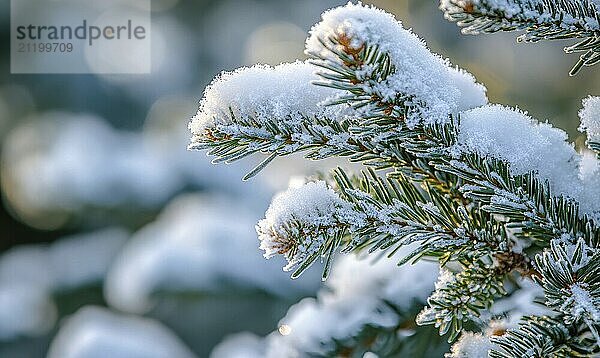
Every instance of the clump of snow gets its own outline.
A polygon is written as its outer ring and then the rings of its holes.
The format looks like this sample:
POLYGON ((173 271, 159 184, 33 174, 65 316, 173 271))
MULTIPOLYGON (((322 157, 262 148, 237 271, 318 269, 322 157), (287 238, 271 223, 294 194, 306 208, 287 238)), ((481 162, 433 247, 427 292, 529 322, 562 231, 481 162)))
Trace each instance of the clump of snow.
POLYGON ((210 358, 265 358, 265 339, 249 332, 240 333, 228 336, 210 352, 210 358))
POLYGON ((552 177, 558 175, 552 171, 554 166, 559 165, 560 172, 568 169, 568 174, 573 174, 577 167, 577 154, 572 145, 566 142, 568 136, 564 131, 557 129, 546 123, 538 123, 524 112, 499 105, 491 105, 462 112, 460 119, 460 127, 458 139, 458 145, 483 155, 488 155, 504 159, 508 161, 514 174, 524 174, 533 170, 539 170, 544 177, 552 177))
POLYGON ((113 229, 104 229, 96 232, 68 237, 53 243, 48 249, 48 255, 49 261, 56 279, 56 288, 71 288, 95 282, 99 282, 103 280, 109 267, 115 256, 121 249, 129 238, 129 233, 121 229, 115 228, 113 229))
POLYGON ((193 136, 202 136, 205 129, 220 125, 234 125, 231 113, 238 118, 244 119, 253 118, 260 123, 270 119, 293 122, 298 121, 303 116, 324 116, 337 119, 345 110, 339 106, 334 107, 319 105, 323 102, 338 95, 340 91, 334 89, 312 85, 311 81, 317 80, 314 66, 305 62, 297 61, 293 63, 284 63, 274 67, 267 65, 257 65, 250 67, 243 67, 231 72, 223 72, 206 88, 197 113, 192 119, 189 126, 193 136))
POLYGON ((56 308, 48 291, 43 288, 25 282, 20 284, 18 283, 4 284, 0 285, 0 340, 11 340, 23 336, 35 336, 43 334, 47 332, 54 326, 57 316, 56 308))
MULTIPOLYGON (((348 298, 371 295, 387 300, 402 310, 408 310, 415 301, 424 302, 431 292, 438 272, 438 265, 432 262, 422 261, 415 264, 408 264, 398 267, 394 258, 381 258, 375 261, 371 259, 358 257, 354 255, 340 257, 327 282, 327 286, 333 291, 332 296, 323 295, 323 301, 338 300, 348 298), (360 280, 355 279, 360 276, 360 280)), ((400 250, 396 255, 401 257, 409 252, 411 248, 407 247, 400 250)))
POLYGON ((25 283, 50 292, 80 287, 102 281, 114 257, 124 245, 129 236, 125 230, 118 228, 109 228, 98 231, 63 238, 50 245, 28 245, 15 247, 4 254, 0 257, 0 286, 6 284, 25 283))
POLYGON ((463 332, 458 340, 451 348, 451 353, 446 354, 446 358, 487 358, 490 350, 494 348, 494 344, 492 344, 489 338, 480 333, 467 332, 463 332))
POLYGON ((595 154, 585 150, 581 157, 579 177, 582 182, 582 199, 580 199, 583 204, 586 213, 590 214, 590 216, 595 222, 600 222, 600 211, 598 208, 600 201, 600 176, 598 171, 600 167, 600 161, 595 154))
POLYGON ((587 321, 591 321, 596 323, 600 322, 600 301, 590 293, 590 289, 586 284, 576 283, 570 286, 571 296, 567 298, 561 308, 564 311, 569 311, 570 315, 576 318, 580 318, 582 317, 587 321))
POLYGON ((54 205, 76 210, 81 203, 96 203, 102 205, 114 205, 127 200, 149 205, 163 200, 172 187, 179 184, 157 157, 152 155, 144 145, 141 138, 133 133, 117 132, 99 118, 91 115, 77 115, 65 113, 48 113, 37 120, 22 126, 13 132, 5 145, 4 162, 6 171, 1 174, 11 182, 21 180, 25 182, 16 184, 22 198, 18 199, 43 207, 54 205))
POLYGON ((548 180, 555 195, 564 195, 578 201, 583 212, 592 213, 600 210, 600 203, 597 199, 600 192, 600 182, 596 180, 582 181, 580 163, 581 157, 575 150, 572 144, 567 142, 567 134, 563 131, 553 127, 547 123, 539 123, 521 111, 497 105, 490 105, 466 111, 461 113, 458 139, 457 143, 453 149, 455 154, 459 155, 464 152, 476 152, 483 156, 490 156, 505 160, 509 163, 513 174, 518 175, 533 171, 537 173, 541 179, 548 180))
POLYGON ((168 328, 162 325, 157 321, 147 318, 121 316, 99 307, 87 306, 79 310, 65 322, 52 342, 48 354, 48 358, 130 358, 134 357, 157 358, 192 358, 196 356, 168 328))
MULTIPOLYGON (((486 104, 484 88, 474 82, 472 77, 449 66, 449 62, 434 54, 427 48, 425 43, 410 31, 403 28, 402 24, 392 15, 372 6, 367 6, 360 3, 355 4, 349 3, 345 6, 332 9, 323 13, 321 22, 313 27, 306 42, 306 53, 337 62, 341 61, 337 56, 323 45, 321 41, 327 41, 331 38, 344 39, 348 46, 357 51, 364 45, 378 46, 381 51, 389 55, 395 70, 386 80, 375 85, 371 90, 386 100, 392 100, 400 93, 414 98, 410 102, 414 107, 406 120, 409 127, 421 122, 427 123, 446 122, 450 114, 475 106, 486 104)), ((340 51, 342 45, 336 45, 340 51)))
POLYGON ((310 182, 300 186, 293 186, 287 190, 275 196, 271 204, 266 213, 266 220, 265 224, 278 227, 286 224, 291 220, 297 220, 314 222, 317 224, 329 225, 335 222, 335 213, 337 208, 345 206, 345 202, 332 189, 328 188, 324 181, 310 182))
POLYGON ((322 354, 332 347, 333 339, 345 338, 359 333, 360 329, 367 324, 384 328, 393 328, 401 323, 398 314, 389 304, 400 310, 408 310, 416 304, 424 304, 426 299, 433 289, 433 283, 439 270, 437 264, 423 261, 413 265, 397 266, 395 260, 384 258, 376 261, 360 259, 353 255, 348 255, 337 260, 332 270, 331 276, 327 283, 328 287, 320 291, 317 299, 306 298, 290 308, 287 314, 280 322, 281 329, 266 338, 266 357, 279 357, 284 352, 288 352, 290 356, 302 356, 302 354, 322 354))
POLYGON ((57 315, 53 294, 68 289, 73 289, 102 281, 112 259, 128 237, 127 233, 120 229, 106 229, 101 231, 64 238, 50 245, 27 245, 14 248, 0 256, 0 340, 8 340, 23 336, 37 336, 45 333, 54 326, 57 315))
POLYGON ((210 159, 200 160, 181 145, 189 136, 185 122, 172 121, 174 109, 185 105, 185 100, 165 99, 156 103, 150 112, 143 132, 131 132, 114 129, 102 119, 91 115, 56 112, 48 112, 34 118, 11 131, 3 144, 1 173, 3 190, 10 205, 17 213, 21 219, 35 226, 42 225, 60 213, 78 215, 82 208, 99 210, 131 205, 143 208, 158 208, 184 188, 197 188, 219 190, 232 196, 242 196, 266 202, 272 193, 265 183, 257 181, 251 190, 238 179, 252 167, 252 163, 223 166, 211 166, 210 159))
POLYGON ((580 179, 586 183, 591 183, 598 178, 598 171, 600 168, 600 162, 597 156, 594 152, 587 150, 583 150, 581 154, 580 166, 579 171, 579 175, 580 179))
POLYGON ((579 111, 579 115, 581 122, 579 128, 580 132, 586 132, 588 137, 588 141, 600 142, 600 97, 591 96, 583 100, 583 108, 579 111))
POLYGON ((450 67, 449 70, 450 77, 455 85, 459 90, 458 107, 458 111, 462 111, 482 106, 488 104, 487 92, 487 88, 481 84, 476 82, 475 77, 470 73, 458 67, 450 67))
POLYGON ((256 227, 260 242, 260 248, 265 251, 264 256, 270 258, 279 254, 284 255, 288 262, 284 270, 291 270, 306 258, 320 249, 327 239, 344 228, 341 218, 346 217, 352 214, 351 205, 339 197, 332 189, 328 188, 324 181, 307 183, 297 188, 292 187, 276 196, 265 214, 265 218, 258 223, 256 227))
POLYGON ((261 257, 252 229, 256 221, 252 211, 238 205, 226 198, 195 195, 186 195, 175 200, 161 213, 157 220, 137 232, 116 259, 107 276, 105 284, 105 295, 108 302, 120 310, 136 313, 145 312, 153 306, 154 294, 158 292, 213 292, 232 284, 239 288, 260 289, 275 295, 292 296, 315 292, 319 279, 309 276, 299 282, 294 282, 284 273, 277 269, 273 262, 266 261, 261 257))

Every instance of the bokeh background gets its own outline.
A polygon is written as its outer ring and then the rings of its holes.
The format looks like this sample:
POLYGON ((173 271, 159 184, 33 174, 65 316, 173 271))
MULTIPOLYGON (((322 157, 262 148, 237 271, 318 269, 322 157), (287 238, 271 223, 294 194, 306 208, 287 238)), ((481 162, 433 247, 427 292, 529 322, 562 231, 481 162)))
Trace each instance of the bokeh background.
MULTIPOLYGON (((0 215, 0 357, 45 357, 52 344, 51 356, 60 357, 62 341, 74 345, 86 338, 83 333, 125 338, 128 334, 153 334, 170 349, 165 354, 205 357, 226 335, 245 330, 262 335, 274 330, 289 305, 314 294, 320 286, 318 272, 311 272, 293 283, 276 260, 263 261, 254 232, 254 224, 263 214, 273 193, 286 187, 290 178, 326 168, 331 162, 310 163, 293 159, 279 160, 254 180, 243 184, 239 178, 256 163, 251 160, 233 166, 212 166, 204 153, 187 153, 187 121, 195 111, 204 87, 218 72, 256 63, 275 64, 303 57, 303 43, 312 24, 318 22, 322 11, 345 1, 239 0, 152 0, 152 73, 148 75, 11 75, 9 59, 9 0, 0 4, 0 185, 2 197, 0 215), (68 320, 77 311, 77 319, 68 320)), ((488 88, 490 101, 518 107, 565 130, 579 148, 585 140, 578 130, 577 112, 585 95, 600 94, 600 72, 587 69, 572 79, 567 73, 577 58, 561 53, 566 43, 517 44, 512 33, 473 37, 460 35, 459 28, 443 19, 434 0, 366 1, 395 14, 426 41, 431 49, 474 74, 488 88)))

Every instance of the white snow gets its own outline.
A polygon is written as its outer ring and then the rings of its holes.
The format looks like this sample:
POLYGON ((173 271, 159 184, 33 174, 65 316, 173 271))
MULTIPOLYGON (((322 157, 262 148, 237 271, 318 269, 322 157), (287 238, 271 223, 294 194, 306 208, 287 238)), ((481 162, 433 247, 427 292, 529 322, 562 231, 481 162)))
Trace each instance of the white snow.
POLYGON ((600 168, 600 162, 597 157, 596 153, 589 150, 584 149, 581 153, 580 167, 579 174, 580 179, 586 183, 591 183, 598 179, 598 171, 600 168))
POLYGON ((13 178, 17 183, 22 199, 33 206, 42 207, 54 205, 72 209, 77 208, 80 203, 96 203, 102 205, 113 205, 126 200, 136 201, 147 205, 162 201, 172 188, 179 185, 177 176, 173 176, 159 158, 151 154, 144 145, 141 137, 131 133, 115 131, 100 118, 90 115, 78 115, 58 112, 43 115, 34 122, 30 122, 18 128, 12 133, 4 147, 8 168, 4 175, 13 178))
POLYGON ((50 292, 80 287, 102 281, 108 268, 117 252, 122 248, 129 236, 125 230, 117 228, 108 228, 99 231, 62 238, 51 245, 29 245, 19 246, 12 249, 0 256, 0 286, 6 284, 25 283, 50 292))
POLYGON ((332 107, 319 104, 338 95, 340 91, 334 89, 312 85, 311 81, 319 79, 315 74, 316 67, 306 62, 297 61, 293 63, 283 63, 274 67, 267 65, 257 65, 250 67, 243 67, 231 72, 223 72, 206 88, 197 113, 192 119, 189 126, 193 136, 202 136, 205 129, 219 125, 229 125, 233 124, 230 111, 238 118, 244 119, 253 118, 260 123, 272 119, 293 123, 297 121, 303 116, 324 116, 335 119, 343 115, 345 108, 338 106, 332 107))
POLYGON ((582 132, 586 132, 588 137, 588 141, 600 141, 600 97, 591 96, 583 100, 583 108, 579 111, 579 115, 581 122, 579 129, 582 132))
POLYGON ((574 174, 577 167, 577 154, 572 145, 566 143, 567 135, 564 131, 557 129, 546 123, 538 123, 524 112, 499 105, 491 105, 462 112, 460 118, 460 129, 457 144, 482 155, 489 155, 507 160, 511 164, 511 168, 514 174, 524 174, 533 170, 539 170, 542 175, 546 177, 558 176, 552 169, 558 164, 557 172, 569 169, 567 174, 574 174))
POLYGON ((23 336, 35 336, 43 334, 54 327, 57 316, 53 295, 62 291, 101 282, 113 257, 128 237, 127 233, 120 229, 106 229, 101 231, 64 238, 51 245, 27 245, 14 248, 0 256, 0 340, 9 340, 23 336))
POLYGON ((600 181, 594 176, 582 181, 583 174, 591 165, 580 166, 581 155, 576 152, 572 144, 567 142, 567 134, 563 131, 553 127, 547 123, 539 123, 521 111, 497 105, 489 105, 467 111, 461 113, 458 141, 454 149, 455 154, 472 151, 484 156, 490 156, 502 159, 509 162, 512 173, 516 175, 534 171, 543 179, 548 180, 555 195, 563 195, 573 198, 580 203, 582 212, 592 214, 600 209, 600 181))
POLYGON ((52 342, 48 352, 48 358, 191 358, 196 357, 169 329, 158 322, 148 318, 121 316, 99 307, 87 306, 78 311, 65 322, 52 342))
MULTIPOLYGON (((319 249, 327 238, 332 236, 336 232, 340 230, 341 218, 351 217, 352 211, 350 204, 342 199, 322 181, 307 183, 300 187, 292 187, 276 196, 273 200, 265 215, 265 219, 258 222, 256 229, 261 242, 260 248, 265 251, 264 256, 270 258, 278 254, 283 254, 288 262, 284 269, 289 271, 305 258, 319 249)), ((355 220, 361 220, 357 214, 355 220)))
POLYGON ((424 304, 426 299, 433 289, 433 284, 438 272, 437 264, 423 261, 413 265, 397 266, 394 259, 382 258, 377 261, 360 259, 353 255, 339 257, 334 266, 326 288, 320 291, 317 299, 307 298, 290 308, 287 314, 280 322, 280 326, 286 326, 285 335, 276 332, 267 338, 267 357, 279 357, 278 352, 283 351, 320 354, 332 344, 332 339, 348 337, 359 332, 362 327, 367 324, 383 327, 393 327, 400 323, 398 315, 384 303, 385 299, 401 310, 408 309, 415 304, 424 304))
POLYGON ((479 83, 477 83, 475 77, 470 73, 458 67, 449 67, 449 74, 454 84, 459 90, 458 107, 458 111, 462 111, 482 106, 488 104, 487 91, 486 87, 479 83))
POLYGON ((489 337, 479 333, 468 332, 464 331, 461 335, 459 339, 451 348, 451 353, 446 354, 446 358, 487 358, 489 352, 494 346, 490 341, 489 337))
POLYGON ((316 224, 321 224, 328 225, 335 222, 335 213, 338 208, 345 206, 345 202, 340 198, 336 192, 329 188, 324 181, 309 182, 299 187, 292 187, 285 191, 276 195, 266 213, 266 225, 279 227, 294 219, 304 222, 313 222, 316 224))
MULTIPOLYGON (((83 208, 109 209, 113 207, 129 205, 145 208, 158 208, 184 188, 201 188, 207 190, 219 190, 232 196, 243 196, 266 202, 272 192, 262 181, 255 181, 251 189, 239 179, 252 167, 252 163, 224 166, 213 166, 209 159, 187 151, 185 146, 188 136, 185 120, 178 123, 172 119, 177 116, 177 108, 186 106, 186 101, 166 98, 157 102, 150 111, 144 130, 140 132, 129 132, 112 128, 103 119, 91 115, 56 112, 45 113, 23 124, 11 131, 2 148, 2 184, 7 200, 21 218, 29 223, 44 222, 58 212, 78 213, 83 208)), ((188 114, 181 114, 182 119, 188 114)))
POLYGON ((48 291, 43 288, 25 282, 20 284, 16 283, 4 284, 0 285, 0 341, 11 340, 24 336, 36 336, 46 333, 53 327, 57 317, 56 308, 48 291))
POLYGON ((544 294, 543 288, 529 279, 522 278, 517 281, 519 289, 514 292, 509 296, 502 297, 495 301, 489 311, 489 315, 488 319, 494 316, 505 316, 508 318, 502 322, 509 329, 517 328, 520 319, 524 316, 532 315, 539 316, 547 315, 552 317, 553 313, 552 310, 545 306, 535 302, 543 302, 544 294))
POLYGON ((249 332, 240 333, 228 336, 210 352, 210 358, 265 358, 265 339, 249 332))
POLYGON ((571 307, 570 314, 575 318, 583 317, 596 323, 600 322, 600 302, 589 292, 589 288, 585 285, 580 283, 576 283, 570 286, 571 295, 564 303, 561 307, 563 310, 570 306, 571 307))
POLYGON ((189 292, 215 292, 232 284, 241 289, 260 289, 275 295, 294 296, 314 292, 319 284, 319 278, 309 275, 299 281, 293 281, 276 266, 281 262, 267 262, 261 256, 253 229, 256 218, 251 210, 229 199, 190 194, 178 198, 168 205, 155 221, 137 232, 116 259, 107 276, 105 284, 105 297, 111 305, 126 312, 143 313, 154 305, 153 295, 159 291, 168 293, 189 292))
POLYGON ((330 51, 323 46, 319 39, 326 41, 330 38, 338 38, 342 35, 347 38, 354 49, 359 49, 365 44, 378 46, 381 51, 388 53, 396 71, 384 81, 374 86, 371 90, 386 100, 390 100, 400 93, 414 97, 412 103, 416 105, 415 110, 406 119, 408 125, 413 126, 421 122, 427 123, 446 122, 449 115, 463 109, 486 104, 484 88, 474 82, 473 78, 449 66, 449 62, 430 52, 425 43, 409 30, 404 29, 402 25, 394 16, 372 6, 364 5, 360 2, 356 4, 349 3, 345 6, 332 9, 323 13, 321 22, 313 27, 306 42, 306 54, 317 55, 336 62, 342 61, 330 51))
POLYGON ((396 260, 409 252, 410 246, 402 249, 392 258, 383 257, 378 260, 368 257, 361 258, 351 255, 340 257, 326 285, 334 291, 334 295, 329 297, 322 297, 325 301, 364 296, 375 296, 389 301, 401 309, 409 309, 415 300, 423 303, 433 289, 433 283, 437 277, 438 269, 437 264, 423 260, 414 265, 408 264, 399 267, 396 260))

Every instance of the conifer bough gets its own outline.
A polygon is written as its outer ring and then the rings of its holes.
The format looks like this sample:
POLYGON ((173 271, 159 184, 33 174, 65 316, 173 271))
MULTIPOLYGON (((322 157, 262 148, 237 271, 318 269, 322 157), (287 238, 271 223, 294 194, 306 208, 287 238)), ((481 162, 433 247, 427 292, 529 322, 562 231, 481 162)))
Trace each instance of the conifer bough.
POLYGON ((447 19, 456 23, 463 28, 462 32, 466 34, 492 33, 500 31, 525 31, 516 40, 527 42, 537 42, 543 40, 554 40, 579 39, 579 42, 564 49, 565 53, 582 53, 578 61, 571 70, 570 75, 576 75, 583 66, 591 66, 600 62, 600 15, 598 11, 600 1, 596 0, 440 0, 440 8, 447 19))
MULTIPOLYGON (((340 168, 323 177, 289 189, 277 196, 256 229, 266 258, 283 254, 295 278, 317 261, 323 262, 325 280, 337 253, 384 254, 405 266, 423 259, 438 261, 442 272, 425 306, 416 317, 416 324, 433 326, 453 343, 449 357, 533 357, 592 356, 600 354, 600 228, 600 181, 597 158, 576 151, 564 131, 538 121, 518 110, 488 103, 485 89, 473 76, 431 52, 422 41, 388 13, 372 7, 352 3, 325 12, 305 43, 310 60, 272 66, 258 65, 220 74, 206 89, 198 112, 189 125, 192 135, 191 149, 207 150, 216 162, 232 162, 253 154, 264 154, 266 158, 245 177, 250 179, 275 158, 303 151, 308 159, 343 157, 366 166, 362 173, 350 173, 340 168)), ((447 16, 472 32, 526 29, 526 39, 587 38, 577 47, 591 52, 584 64, 592 65, 597 57, 598 2, 589 1, 443 0, 440 6, 447 16)), ((589 150, 599 152, 600 98, 588 97, 580 113, 582 131, 587 132, 589 150)), ((368 349, 377 353, 378 339, 386 338, 386 348, 410 344, 411 336, 389 335, 389 327, 369 326, 368 349)), ((356 345, 344 341, 344 349, 360 353, 365 341, 348 331, 356 345)), ((328 352, 338 352, 343 340, 332 337, 320 337, 334 345, 328 352)))

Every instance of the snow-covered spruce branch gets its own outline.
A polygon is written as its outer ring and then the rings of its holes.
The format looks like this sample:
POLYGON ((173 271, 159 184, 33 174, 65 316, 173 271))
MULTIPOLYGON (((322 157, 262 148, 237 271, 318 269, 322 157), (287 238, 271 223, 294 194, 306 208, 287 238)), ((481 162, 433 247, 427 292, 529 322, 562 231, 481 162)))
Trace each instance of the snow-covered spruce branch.
POLYGON ((323 258, 325 262, 323 277, 326 278, 334 255, 341 247, 343 252, 367 251, 371 253, 380 250, 387 251, 389 258, 402 249, 403 257, 399 264, 417 260, 422 257, 436 258, 443 264, 450 262, 460 262, 464 268, 455 273, 447 272, 452 278, 451 283, 437 288, 419 322, 435 324, 443 335, 449 332, 451 341, 460 333, 464 322, 478 321, 481 310, 489 308, 496 298, 506 293, 502 285, 505 278, 516 272, 528 276, 533 273, 527 257, 512 250, 516 243, 510 241, 502 223, 495 220, 490 214, 471 206, 466 207, 456 202, 449 201, 437 189, 427 186, 424 191, 417 189, 409 179, 401 174, 384 180, 371 169, 360 177, 351 177, 339 168, 334 172, 331 188, 323 181, 310 182, 302 187, 289 189, 275 198, 264 219, 256 226, 265 256, 284 255, 288 261, 287 270, 296 269, 291 277, 297 277, 318 258, 323 258))
POLYGON ((507 277, 507 273, 483 260, 474 262, 471 266, 456 274, 448 272, 441 275, 434 292, 428 299, 428 306, 420 312, 415 321, 420 325, 434 324, 439 329, 440 335, 450 332, 449 341, 454 341, 463 330, 463 322, 483 323, 478 320, 481 310, 488 309, 493 303, 496 298, 507 293, 503 287, 503 282, 507 277))
POLYGON ((600 337, 598 329, 600 328, 600 253, 598 249, 589 247, 581 238, 574 242, 567 234, 567 239, 563 238, 551 241, 551 250, 545 250, 543 254, 536 256, 535 265, 541 274, 536 278, 545 290, 545 304, 561 314, 566 324, 583 322, 588 326, 596 341, 600 345, 600 337))
MULTIPOLYGON (((295 62, 274 67, 262 66, 243 68, 231 73, 224 73, 207 88, 201 109, 191 125, 193 135, 191 149, 209 149, 209 154, 217 157, 214 162, 231 162, 255 153, 267 154, 265 161, 247 175, 246 179, 255 174, 277 156, 283 156, 298 152, 305 152, 308 159, 322 159, 335 156, 348 157, 351 162, 360 162, 377 169, 393 168, 416 180, 426 182, 432 186, 441 187, 459 201, 461 196, 457 191, 456 177, 435 170, 426 158, 420 158, 415 152, 426 152, 433 147, 448 146, 451 136, 445 133, 444 125, 419 128, 398 127, 395 123, 388 124, 393 131, 352 132, 360 127, 359 115, 356 111, 340 106, 325 106, 321 103, 330 97, 340 101, 344 91, 315 86, 310 83, 319 79, 314 73, 316 68, 309 63, 295 62), (246 98, 240 99, 240 93, 233 102, 228 95, 229 88, 241 88, 259 74, 274 81, 268 83, 261 93, 245 92, 246 98), (435 141, 423 141, 423 131, 439 131, 439 135, 428 135, 435 141), (290 102, 290 98, 304 92, 303 103, 290 102), (221 99, 227 100, 228 111, 222 107, 221 99), (413 151, 406 151, 405 146, 412 142, 413 151), (290 88, 277 87, 283 83, 290 88)), ((479 103, 485 103, 485 95, 480 87, 473 87, 478 91, 479 103)), ((459 76, 464 75, 457 70, 455 74, 459 76)), ((472 80, 465 75, 466 81, 472 80)))
POLYGON ((564 234, 559 238, 552 240, 549 248, 536 255, 534 266, 538 273, 532 277, 544 288, 545 305, 552 310, 551 316, 530 316, 525 318, 516 329, 508 330, 506 334, 498 337, 492 337, 491 341, 495 346, 490 353, 490 357, 584 357, 599 355, 600 339, 598 332, 600 328, 599 312, 600 304, 600 260, 598 249, 588 246, 582 238, 574 239, 570 234, 564 234))
POLYGON ((584 39, 576 44, 565 48, 565 53, 573 53, 584 52, 569 74, 574 75, 584 66, 592 66, 600 61, 600 3, 596 0, 440 0, 440 8, 447 19, 456 23, 463 28, 462 32, 466 34, 492 33, 500 31, 518 31, 525 30, 524 34, 518 37, 518 41, 535 42, 543 40, 584 39))
MULTIPOLYGON (((421 40, 403 28, 392 16, 374 8, 351 4, 325 13, 307 40, 307 53, 314 58, 310 63, 285 64, 275 67, 257 66, 223 74, 208 87, 198 112, 190 126, 193 135, 191 149, 206 149, 220 161, 232 161, 260 151, 269 155, 249 176, 254 175, 275 157, 306 150, 310 159, 344 155, 378 169, 387 169, 388 183, 371 173, 362 179, 362 187, 339 170, 335 176, 335 185, 313 183, 286 193, 283 199, 277 199, 257 228, 267 255, 284 254, 296 276, 319 258, 325 259, 325 276, 334 253, 342 246, 347 251, 382 248, 391 250, 418 241, 418 250, 403 261, 429 256, 438 258, 441 264, 459 264, 432 296, 420 322, 438 324, 442 333, 450 331, 452 340, 461 330, 463 321, 476 321, 480 311, 489 307, 496 297, 504 293, 503 282, 515 272, 534 276, 546 292, 546 305, 554 310, 558 324, 553 328, 569 332, 576 328, 582 338, 569 337, 591 353, 599 348, 588 336, 597 336, 594 311, 598 306, 597 280, 589 275, 580 279, 573 265, 564 267, 572 279, 557 281, 546 257, 559 258, 580 240, 592 250, 597 250, 600 231, 596 223, 600 209, 600 183, 596 174, 597 161, 587 162, 566 142, 566 133, 536 121, 516 109, 486 105, 485 89, 469 74, 457 69, 428 50, 421 40), (525 268, 533 255, 537 264, 535 273, 525 268), (556 296, 572 303, 558 307, 556 296), (492 240, 481 240, 483 232, 492 240)), ((538 339, 549 342, 544 352, 559 352, 566 347, 552 337, 528 337, 534 329, 527 320, 520 329, 499 338, 498 354, 512 354, 503 346, 524 346, 538 339)), ((582 129, 588 131, 590 149, 594 146, 600 116, 594 97, 583 102, 582 129)))
MULTIPOLYGON (((440 88, 446 78, 440 75, 439 82, 430 85, 428 96, 414 94, 415 90, 423 91, 423 85, 416 81, 427 81, 430 73, 413 74, 399 73, 405 56, 403 49, 397 50, 397 61, 392 61, 389 77, 365 77, 360 75, 372 67, 366 60, 368 48, 364 41, 360 53, 329 34, 327 39, 317 38, 322 47, 309 48, 308 53, 317 57, 314 64, 326 69, 318 85, 344 89, 351 93, 345 102, 367 113, 367 119, 362 121, 359 127, 352 128, 354 135, 374 133, 385 134, 403 130, 412 134, 400 136, 401 146, 405 151, 427 161, 435 173, 453 174, 469 184, 461 185, 466 197, 482 202, 491 213, 516 217, 528 236, 539 237, 545 241, 565 231, 585 231, 588 224, 594 229, 585 236, 591 241, 596 241, 598 231, 587 218, 580 216, 577 203, 564 197, 555 198, 544 182, 549 179, 555 193, 579 199, 585 198, 578 184, 576 153, 569 144, 565 143, 566 134, 545 124, 538 124, 524 113, 499 106, 486 106, 460 112, 454 120, 450 106, 467 108, 471 107, 457 104, 455 99, 436 98, 439 93, 453 88, 440 88), (405 97, 420 98, 421 103, 405 102, 405 97), (518 142, 512 134, 516 132, 523 133, 518 142)), ((470 104, 479 103, 476 84, 465 81, 457 82, 462 88, 457 97, 470 104)), ((440 60, 430 53, 431 58, 440 60)), ((410 68, 406 71, 420 71, 410 68)))
POLYGON ((489 340, 496 346, 490 350, 489 357, 496 358, 533 357, 537 358, 554 357, 583 357, 596 356, 598 352, 596 340, 590 339, 588 328, 578 324, 566 326, 558 319, 547 317, 527 316, 520 323, 518 329, 508 330, 504 335, 493 337, 489 340))

